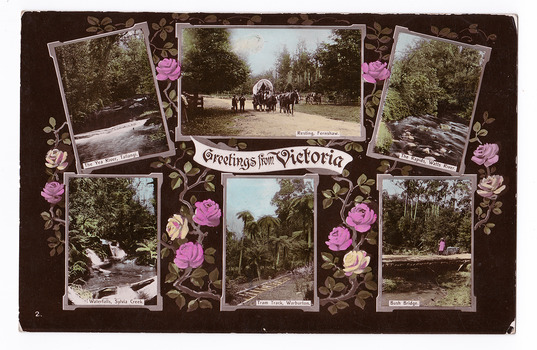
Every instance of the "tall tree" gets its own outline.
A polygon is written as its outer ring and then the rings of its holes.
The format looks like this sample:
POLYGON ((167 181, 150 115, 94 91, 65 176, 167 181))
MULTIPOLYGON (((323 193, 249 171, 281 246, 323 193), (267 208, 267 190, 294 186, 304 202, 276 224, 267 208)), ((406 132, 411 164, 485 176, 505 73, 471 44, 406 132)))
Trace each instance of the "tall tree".
POLYGON ((230 35, 228 29, 218 28, 186 28, 183 32, 182 88, 186 91, 193 93, 210 93, 228 91, 235 89, 245 82, 249 76, 250 70, 245 61, 232 51, 230 41, 230 35))

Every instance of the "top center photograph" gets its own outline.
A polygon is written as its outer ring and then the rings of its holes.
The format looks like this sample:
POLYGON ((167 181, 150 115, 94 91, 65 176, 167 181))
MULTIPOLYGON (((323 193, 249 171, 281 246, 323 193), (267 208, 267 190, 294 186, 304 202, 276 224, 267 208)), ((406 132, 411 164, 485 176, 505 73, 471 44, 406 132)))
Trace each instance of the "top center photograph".
POLYGON ((365 25, 355 25, 342 27, 266 26, 217 26, 176 24, 178 43, 178 60, 181 67, 181 76, 178 80, 177 100, 179 115, 175 136, 177 142, 193 136, 213 138, 224 137, 308 139, 313 137, 351 139, 358 141, 365 141, 365 129, 363 123, 363 83, 361 67, 363 60, 365 25))

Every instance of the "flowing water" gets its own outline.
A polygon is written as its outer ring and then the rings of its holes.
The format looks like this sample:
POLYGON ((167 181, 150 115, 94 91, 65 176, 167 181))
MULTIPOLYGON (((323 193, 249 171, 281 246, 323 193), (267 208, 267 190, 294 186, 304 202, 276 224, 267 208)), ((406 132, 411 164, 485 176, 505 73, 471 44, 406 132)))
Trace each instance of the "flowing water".
POLYGON ((391 156, 397 157, 397 153, 401 153, 422 158, 425 158, 451 165, 460 165, 465 147, 466 140, 469 130, 468 121, 464 121, 456 117, 450 118, 445 117, 443 118, 427 115, 419 117, 411 116, 399 121, 385 123, 393 137, 393 142, 387 154, 391 156))

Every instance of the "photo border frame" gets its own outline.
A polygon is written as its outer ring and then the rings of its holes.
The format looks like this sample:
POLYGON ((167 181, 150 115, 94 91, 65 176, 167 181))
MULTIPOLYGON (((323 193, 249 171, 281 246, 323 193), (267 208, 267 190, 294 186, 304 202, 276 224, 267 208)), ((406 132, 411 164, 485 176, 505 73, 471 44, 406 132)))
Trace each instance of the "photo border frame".
POLYGON ((64 262, 65 270, 65 277, 64 294, 62 300, 62 310, 74 310, 80 308, 91 309, 95 308, 104 309, 147 309, 151 311, 163 311, 163 298, 161 294, 162 290, 161 285, 161 246, 160 242, 161 222, 161 214, 162 206, 161 202, 162 196, 161 190, 163 181, 163 173, 152 173, 145 175, 137 175, 125 174, 121 175, 115 174, 77 174, 70 172, 65 172, 63 182, 65 185, 65 242, 65 258, 64 262), (151 178, 156 179, 156 186, 155 190, 156 196, 156 212, 157 230, 156 234, 157 244, 156 272, 157 282, 157 286, 156 305, 108 305, 102 304, 80 305, 69 304, 68 295, 69 276, 68 272, 69 254, 69 180, 78 178, 151 178))
MULTIPOLYGON (((178 44, 178 63, 182 67, 183 54, 182 45, 182 30, 188 28, 211 28, 260 29, 335 29, 360 30, 361 34, 361 62, 360 67, 365 61, 364 54, 365 48, 366 24, 352 24, 344 26, 315 26, 293 25, 231 25, 199 25, 187 23, 175 23, 175 33, 178 44)), ((250 139, 269 139, 283 140, 287 139, 294 140, 308 140, 311 136, 262 136, 236 135, 231 135, 225 136, 219 135, 215 136, 209 135, 186 135, 182 134, 181 125, 182 118, 181 113, 183 109, 179 108, 177 122, 177 126, 175 130, 175 142, 188 141, 192 137, 211 139, 223 139, 240 137, 250 139)), ((364 99, 364 79, 361 73, 360 84, 361 89, 360 96, 360 136, 321 136, 327 139, 346 139, 360 142, 366 140, 366 134, 363 97, 364 99)), ((177 87, 178 95, 182 94, 182 76, 177 81, 177 87)))
POLYGON ((319 174, 289 175, 240 175, 229 173, 222 173, 221 178, 221 182, 223 189, 223 201, 224 205, 223 214, 223 233, 226 229, 227 199, 227 180, 231 178, 269 179, 273 178, 288 179, 312 179, 314 184, 314 205, 313 245, 314 249, 313 256, 314 275, 313 286, 313 298, 311 306, 238 306, 227 305, 225 300, 226 292, 226 234, 223 234, 222 243, 223 241, 222 256, 222 295, 220 299, 220 311, 233 311, 245 309, 256 310, 301 310, 307 312, 320 312, 320 304, 318 292, 317 253, 318 252, 317 245, 317 190, 319 183, 319 174))
POLYGON ((471 117, 468 123, 468 133, 466 136, 465 146, 462 153, 460 163, 453 166, 457 166, 457 171, 453 171, 441 168, 431 165, 386 155, 374 151, 377 137, 383 112, 386 96, 389 88, 391 76, 385 80, 379 105, 374 129, 369 143, 368 144, 366 155, 372 158, 379 159, 388 159, 421 167, 447 173, 454 175, 460 175, 464 173, 465 167, 465 160, 467 152, 479 96, 486 67, 490 59, 492 48, 490 47, 476 44, 474 45, 412 31, 405 27, 399 26, 395 26, 393 37, 394 40, 387 69, 391 72, 394 62, 395 52, 397 46, 398 38, 401 33, 414 35, 422 38, 444 42, 484 52, 484 54, 479 81, 475 96, 471 117))
POLYGON ((392 312, 395 310, 411 310, 415 311, 434 310, 441 310, 445 311, 456 310, 464 312, 477 312, 476 304, 477 300, 475 293, 475 239, 474 220, 475 192, 477 188, 477 174, 466 174, 458 176, 395 176, 388 174, 377 174, 377 189, 379 193, 379 226, 378 241, 378 294, 376 298, 376 312, 392 312), (467 307, 455 306, 382 306, 383 266, 382 264, 383 246, 383 180, 412 180, 410 179, 425 180, 468 180, 472 183, 471 196, 471 210, 470 208, 471 221, 471 293, 470 297, 471 301, 471 306, 467 307))
POLYGON ((58 41, 50 42, 47 44, 50 57, 52 58, 55 70, 64 109, 66 120, 71 138, 73 151, 76 162, 75 163, 77 173, 84 174, 89 174, 96 170, 109 167, 156 157, 165 157, 175 155, 175 145, 171 138, 164 111, 155 68, 149 44, 149 28, 147 22, 141 22, 127 28, 90 36, 62 42, 58 41), (84 168, 79 156, 75 139, 75 135, 70 115, 58 62, 55 50, 57 47, 64 46, 71 44, 114 35, 135 30, 141 30, 143 33, 147 56, 149 62, 153 77, 155 91, 158 101, 159 109, 168 147, 168 151, 136 157, 94 166, 90 168, 84 168))

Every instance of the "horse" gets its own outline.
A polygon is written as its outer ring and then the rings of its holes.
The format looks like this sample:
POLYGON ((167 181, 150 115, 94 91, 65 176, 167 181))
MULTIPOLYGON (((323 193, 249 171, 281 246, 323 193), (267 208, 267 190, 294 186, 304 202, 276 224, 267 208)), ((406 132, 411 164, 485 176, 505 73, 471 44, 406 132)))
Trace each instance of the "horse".
POLYGON ((297 91, 295 90, 296 91, 286 93, 279 96, 280 108, 280 113, 284 110, 284 113, 289 113, 294 114, 294 103, 298 104, 299 102, 300 97, 297 91))
POLYGON ((306 105, 307 103, 314 104, 321 104, 321 98, 322 94, 320 93, 312 92, 314 93, 309 93, 306 98, 306 105))

